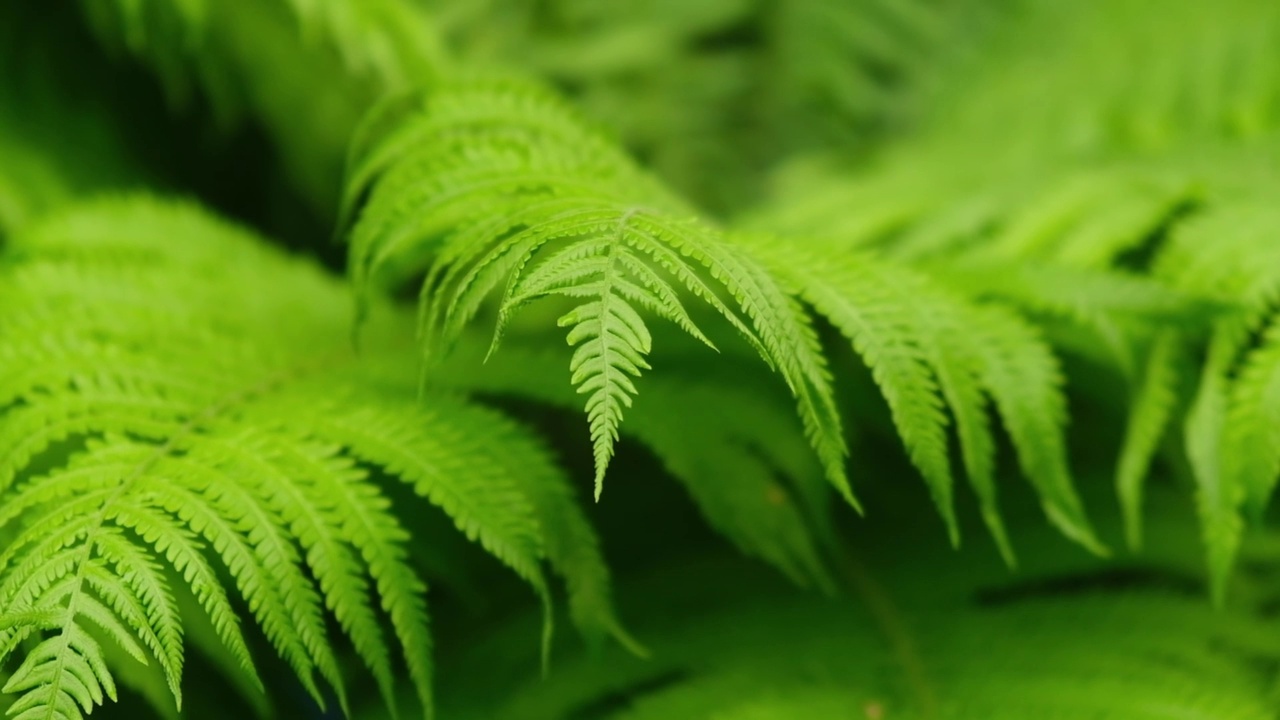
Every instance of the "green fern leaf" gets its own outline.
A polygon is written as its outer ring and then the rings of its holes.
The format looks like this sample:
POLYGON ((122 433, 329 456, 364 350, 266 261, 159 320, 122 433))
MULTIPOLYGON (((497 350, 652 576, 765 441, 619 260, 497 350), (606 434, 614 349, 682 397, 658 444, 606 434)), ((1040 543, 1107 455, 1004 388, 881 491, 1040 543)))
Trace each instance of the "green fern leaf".
POLYGON ((972 346, 978 354, 982 374, 1016 449, 1023 472, 1038 490, 1047 516, 1067 536, 1096 553, 1105 554, 1106 548, 1097 540, 1071 482, 1063 434, 1066 422, 1065 400, 1062 395, 1060 370, 1054 356, 1037 338, 1034 329, 1012 313, 996 307, 985 307, 974 313, 972 346))
POLYGON ((584 301, 561 318, 574 352, 571 382, 584 394, 595 455, 597 495, 613 452, 623 414, 636 392, 635 378, 646 368, 653 331, 637 308, 670 321, 697 338, 707 340, 679 299, 685 293, 712 307, 784 376, 798 401, 800 415, 832 483, 852 501, 843 470, 845 449, 823 359, 804 315, 767 274, 710 226, 687 218, 688 210, 572 116, 554 96, 519 81, 468 81, 436 90, 398 125, 362 136, 345 195, 351 202, 367 190, 370 195, 351 234, 351 265, 358 290, 366 295, 376 278, 393 279, 425 264, 429 268, 422 290, 421 331, 428 358, 439 358, 497 288, 505 286, 494 345, 514 312, 525 304, 553 294, 584 301))
MULTIPOLYGON (((23 370, 1 381, 0 527, 8 533, 0 552, 0 613, 14 622, 0 631, 0 663, 28 636, 39 640, 6 684, 21 718, 77 717, 116 692, 96 633, 142 662, 155 658, 176 698, 180 699, 183 615, 162 566, 169 565, 194 596, 240 670, 261 687, 219 564, 269 640, 318 704, 324 701, 318 677, 347 705, 343 678, 325 619, 331 614, 390 704, 395 694, 395 666, 382 618, 388 619, 421 704, 431 712, 431 645, 426 623, 425 586, 409 564, 406 529, 366 467, 379 467, 449 514, 460 530, 530 582, 551 613, 542 559, 570 578, 575 616, 592 636, 611 634, 630 642, 611 612, 607 576, 590 528, 537 443, 511 422, 450 395, 411 400, 414 377, 353 356, 344 346, 346 294, 315 270, 266 250, 252 236, 186 205, 135 198, 89 203, 50 218, 16 237, 5 255, 0 300, 15 310, 0 317, 0 359, 23 370)), ((400 323, 388 315, 383 332, 400 323)))
POLYGON ((1056 361, 1027 325, 1010 313, 991 307, 974 306, 944 292, 917 274, 862 253, 805 251, 774 241, 753 244, 779 274, 792 279, 800 294, 849 338, 885 396, 911 460, 924 476, 954 542, 959 540, 952 504, 953 478, 948 451, 948 412, 956 421, 966 473, 980 501, 985 522, 1008 562, 1014 559, 997 505, 993 473, 994 442, 984 399, 990 395, 1013 440, 1023 472, 1035 485, 1050 519, 1070 537, 1097 552, 1102 550, 1086 518, 1067 471, 1064 441, 1065 408, 1056 361))
POLYGON ((1187 416, 1184 433, 1186 449, 1194 475, 1215 599, 1222 601, 1244 529, 1243 509, 1247 501, 1255 509, 1261 508, 1268 490, 1272 448, 1263 442, 1244 443, 1251 433, 1265 432, 1265 415, 1252 415, 1251 402, 1266 402, 1269 341, 1251 352, 1254 332, 1265 332, 1273 308, 1280 295, 1280 262, 1270 234, 1280 226, 1280 217, 1269 199, 1258 199, 1246 193, 1222 203, 1179 227, 1158 257, 1154 272, 1172 286, 1216 300, 1236 310, 1214 322, 1198 390, 1187 416))
MULTIPOLYGON (((58 718, 80 718, 108 698, 114 701, 118 698, 116 688, 103 660, 102 651, 97 641, 79 624, 61 622, 62 629, 58 635, 41 643, 32 651, 0 690, 6 693, 24 693, 21 699, 9 707, 8 714, 18 720, 54 720, 58 718)), ((72 603, 65 612, 69 615, 82 611, 74 602, 79 588, 57 588, 71 595, 72 603)))
MULTIPOLYGON (((948 456, 947 416, 938 385, 919 338, 913 336, 916 308, 900 299, 917 296, 920 288, 904 287, 902 281, 911 277, 884 278, 879 265, 860 256, 847 256, 838 260, 811 252, 804 255, 777 242, 771 257, 777 272, 793 278, 805 299, 839 328, 870 367, 875 380, 885 394, 896 425, 912 461, 924 476, 954 544, 960 541, 952 497, 953 480, 948 456)), ((767 253, 769 244, 759 240, 760 253, 767 253)))
POLYGON ((1244 499, 1244 490, 1237 476, 1224 472, 1223 444, 1229 388, 1228 368, 1243 342, 1243 329, 1238 322, 1223 321, 1215 330, 1211 340, 1208 357, 1203 368, 1198 391, 1188 412, 1184 429, 1187 454, 1192 466, 1197 486, 1197 506, 1200 512, 1215 602, 1221 603, 1224 599, 1227 579, 1235 561, 1243 531, 1241 509, 1244 499))

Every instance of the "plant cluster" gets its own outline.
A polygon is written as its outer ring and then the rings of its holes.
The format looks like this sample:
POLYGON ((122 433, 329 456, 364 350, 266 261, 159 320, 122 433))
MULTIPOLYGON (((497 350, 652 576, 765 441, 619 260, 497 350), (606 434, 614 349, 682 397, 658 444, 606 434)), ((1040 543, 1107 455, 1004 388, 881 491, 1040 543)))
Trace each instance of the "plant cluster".
POLYGON ((1280 469, 1280 9, 1259 0, 1089 0, 542 1, 414 0, 88 0, 0 6, 0 707, 17 720, 131 716, 588 719, 974 718, 1275 719, 1280 705, 1280 539, 1270 506, 1280 469))

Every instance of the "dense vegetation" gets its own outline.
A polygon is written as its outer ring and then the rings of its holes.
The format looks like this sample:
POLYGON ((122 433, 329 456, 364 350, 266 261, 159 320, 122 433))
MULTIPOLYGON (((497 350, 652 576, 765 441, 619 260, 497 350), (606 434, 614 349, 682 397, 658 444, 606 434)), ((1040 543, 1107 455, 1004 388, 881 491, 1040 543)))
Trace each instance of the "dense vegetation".
POLYGON ((611 720, 651 718, 1268 719, 1280 717, 1280 536, 1271 506, 1280 466, 1280 6, 1260 0, 697 0, 438 0, 70 0, 0 5, 0 707, 17 720, 105 717, 407 717, 611 720))

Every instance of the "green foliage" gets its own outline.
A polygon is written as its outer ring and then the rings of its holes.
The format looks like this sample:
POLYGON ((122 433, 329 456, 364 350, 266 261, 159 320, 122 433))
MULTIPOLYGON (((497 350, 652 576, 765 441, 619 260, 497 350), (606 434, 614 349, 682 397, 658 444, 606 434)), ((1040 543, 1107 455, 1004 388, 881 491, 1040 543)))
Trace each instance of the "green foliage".
MULTIPOLYGON (((655 660, 641 661, 617 655, 602 663, 583 656, 566 663, 547 681, 525 675, 522 691, 503 698, 487 697, 474 669, 492 671, 520 657, 519 640, 527 621, 500 626, 456 658, 462 700, 448 710, 458 718, 641 718, 698 717, 733 719, 829 717, 1094 718, 1268 718, 1274 715, 1274 678, 1262 668, 1276 659, 1279 638, 1260 598, 1274 596, 1274 579, 1236 590, 1252 599, 1235 605, 1231 614, 1204 613, 1196 576, 1187 569, 1196 549, 1167 535, 1188 518, 1164 501, 1151 521, 1165 549, 1160 557, 1109 566, 1068 551, 1034 528, 1017 527, 1018 537, 1034 549, 1015 578, 994 562, 955 563, 955 556, 911 542, 905 528, 876 527, 883 544, 840 564, 843 585, 874 583, 874 593, 894 597, 895 610, 887 614, 813 596, 798 597, 773 581, 718 555, 690 558, 637 578, 621 595, 652 618, 677 618, 636 626, 652 643, 655 660), (716 588, 730 582, 741 592, 726 595, 716 588), (1095 632, 1106 637, 1106 652, 1100 651, 1095 632)), ((1274 550, 1260 545, 1249 552, 1257 567, 1275 569, 1274 550)))
POLYGON ((18 2, 0 8, 0 698, 17 719, 81 718, 111 699, 119 713, 201 717, 418 714, 465 718, 1271 718, 1277 703, 1276 544, 1270 500, 1280 479, 1280 60, 1280 12, 1264 3, 872 0, 537 2, 87 0, 49 10, 18 2), (612 609, 611 574, 622 579, 634 640, 612 609), (724 557, 719 537, 793 582, 724 557), (585 644, 553 634, 561 599, 585 644), (982 525, 995 548, 956 547, 982 525))
POLYGON ((990 52, 954 68, 955 77, 933 100, 932 120, 917 135, 893 144, 875 166, 853 170, 801 165, 782 175, 779 199, 742 219, 751 228, 826 237, 837 247, 872 249, 921 265, 940 281, 980 298, 998 299, 1045 318, 1052 341, 1063 350, 1114 366, 1130 386, 1129 427, 1117 471, 1118 490, 1129 511, 1129 543, 1138 543, 1143 472, 1172 423, 1184 421, 1183 455, 1194 477, 1216 595, 1221 596, 1243 530, 1245 500, 1259 518, 1275 479, 1272 454, 1260 437, 1244 440, 1268 406, 1265 332, 1274 304, 1276 261, 1267 218, 1277 190, 1273 60, 1263 48, 1280 27, 1273 10, 1246 1, 1210 8, 1191 2, 1174 2, 1155 20, 1141 3, 1089 4, 1081 10, 1032 1, 990 52), (1055 87, 1032 112, 1024 110, 1031 87, 1055 87), (1209 348, 1202 368, 1190 367, 1184 347, 1209 348), (1091 70, 1123 64, 1148 68, 1136 75, 1091 70), (1190 388, 1179 378, 1189 374, 1201 376, 1190 388))
POLYGON ((571 327, 567 341, 578 348, 570 362, 571 383, 588 398, 586 406, 594 448, 596 495, 598 499, 625 408, 630 406, 653 339, 637 307, 675 324, 714 349, 679 299, 682 291, 711 307, 783 375, 797 400, 804 425, 832 483, 852 500, 843 469, 845 450, 826 369, 815 335, 796 306, 761 267, 712 226, 688 216, 684 207, 573 118, 554 97, 524 83, 481 80, 433 91, 382 137, 359 136, 346 195, 350 200, 368 189, 370 198, 352 232, 350 264, 358 292, 364 292, 384 265, 412 265, 414 258, 433 257, 421 292, 420 329, 428 359, 448 346, 496 288, 504 286, 493 343, 495 348, 510 317, 525 304, 552 295, 583 301, 558 319, 557 325, 571 327))
POLYGON ((291 181, 302 189, 316 213, 329 217, 338 189, 343 155, 349 136, 367 106, 385 93, 400 91, 433 77, 442 61, 439 45, 420 8, 400 0, 341 1, 273 0, 236 6, 210 0, 81 0, 89 23, 110 48, 145 58, 161 78, 172 105, 193 106, 199 89, 225 129, 246 116, 267 127, 291 181))
POLYGON ((277 652, 292 666, 315 701, 324 704, 317 673, 347 707, 344 682, 324 618, 330 612, 389 700, 395 684, 384 618, 403 649, 403 662, 424 706, 431 708, 431 654, 422 581, 406 558, 406 528, 369 468, 380 468, 447 513, 460 530, 529 582, 544 602, 550 602, 542 559, 567 577, 575 617, 590 634, 622 634, 609 608, 607 575, 591 532, 539 444, 508 420, 444 394, 413 401, 413 377, 352 354, 346 343, 347 296, 339 286, 306 264, 263 247, 252 235, 182 204, 134 198, 93 202, 58 214, 12 238, 4 269, 3 359, 6 367, 23 369, 3 383, 5 461, 0 470, 5 526, 18 528, 6 547, 0 588, 9 621, 0 637, 5 657, 29 644, 4 691, 22 694, 10 712, 22 718, 74 716, 117 694, 90 625, 142 663, 154 656, 181 705, 182 622, 171 584, 181 582, 195 597, 243 671, 256 672, 230 594, 241 596, 277 652))

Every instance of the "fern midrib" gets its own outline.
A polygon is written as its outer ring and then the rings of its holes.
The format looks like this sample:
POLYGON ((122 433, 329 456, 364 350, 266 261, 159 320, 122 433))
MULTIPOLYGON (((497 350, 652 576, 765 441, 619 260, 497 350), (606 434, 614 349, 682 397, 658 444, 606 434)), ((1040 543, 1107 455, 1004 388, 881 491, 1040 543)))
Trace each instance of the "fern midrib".
MULTIPOLYGON (((600 282, 601 309, 596 318, 597 334, 601 347, 602 371, 603 383, 599 392, 605 393, 605 403, 611 402, 608 393, 612 383, 610 379, 613 368, 609 360, 610 352, 606 320, 610 311, 610 301, 614 299, 614 285, 616 277, 616 254, 619 248, 624 242, 626 224, 635 211, 629 209, 618 221, 614 242, 610 243, 603 277, 600 282)), ((608 461, 607 457, 602 463, 597 456, 597 468, 594 492, 595 501, 599 501, 603 489, 604 466, 608 461)))
MULTIPOLYGON (((71 641, 70 630, 75 624, 78 603, 83 594, 86 569, 98 542, 96 536, 105 525, 113 506, 130 492, 137 481, 152 467, 163 458, 169 456, 182 440, 194 434, 200 425, 271 391, 287 382, 319 371, 329 364, 323 359, 293 366, 247 388, 229 393, 222 399, 193 414, 163 443, 155 447, 150 456, 140 462, 106 499, 87 528, 85 541, 76 560, 74 585, 69 594, 59 637, 62 647, 57 654, 49 696, 55 699, 60 695, 61 682, 71 641)), ((57 720, 57 705, 50 702, 44 720, 57 720)))

